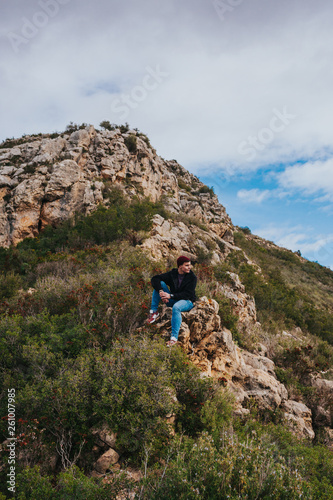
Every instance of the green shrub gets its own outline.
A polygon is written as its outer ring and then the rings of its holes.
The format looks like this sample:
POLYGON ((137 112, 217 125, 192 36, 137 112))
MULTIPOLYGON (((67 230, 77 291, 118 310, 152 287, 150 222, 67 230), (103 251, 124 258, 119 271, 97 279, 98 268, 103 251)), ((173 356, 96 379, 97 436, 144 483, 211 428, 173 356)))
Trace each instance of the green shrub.
POLYGON ((38 467, 36 467, 31 469, 27 468, 17 476, 17 494, 16 498, 20 500, 41 499, 50 500, 55 497, 55 491, 52 487, 51 482, 51 478, 46 476, 41 475, 38 467))
POLYGON ((145 488, 143 498, 153 500, 165 500, 175 498, 187 500, 197 498, 210 500, 226 498, 242 500, 246 498, 251 499, 259 498, 266 499, 272 498, 294 500, 301 498, 309 499, 308 486, 302 475, 303 469, 301 463, 296 460, 289 462, 274 452, 274 447, 265 445, 259 440, 248 440, 244 443, 238 442, 237 437, 231 433, 224 431, 218 444, 205 432, 196 442, 185 437, 180 443, 175 443, 173 456, 166 465, 162 477, 155 477, 151 474, 145 488))
POLYGON ((128 453, 141 450, 145 442, 155 439, 160 435, 162 439, 167 439, 169 432, 165 417, 176 411, 178 404, 174 398, 174 392, 172 384, 172 375, 169 368, 168 355, 167 349, 159 342, 151 341, 146 338, 138 339, 131 338, 126 342, 117 342, 112 352, 97 358, 95 367, 96 375, 101 382, 100 389, 100 400, 96 401, 95 411, 100 421, 106 421, 113 430, 119 433, 118 445, 128 453))
POLYGON ((146 144, 149 149, 153 150, 153 152, 155 152, 154 148, 152 148, 149 138, 144 133, 138 132, 137 133, 138 137, 140 137, 146 144))
POLYGON ((238 272, 242 281, 246 288, 247 293, 254 296, 260 322, 267 316, 276 321, 283 321, 287 328, 297 326, 313 334, 318 336, 332 344, 333 342, 333 314, 327 311, 320 310, 312 304, 306 296, 298 289, 287 284, 279 269, 269 270, 266 280, 264 276, 258 274, 253 266, 238 261, 238 272))
POLYGON ((237 340, 238 329, 237 331, 238 317, 234 313, 232 309, 232 302, 228 298, 221 294, 218 294, 213 297, 219 303, 219 315, 221 319, 221 325, 225 327, 231 331, 237 340))
POLYGON ((245 226, 246 227, 241 227, 239 228, 241 232, 242 231, 245 235, 249 235, 252 234, 251 231, 249 227, 245 226))
POLYGON ((233 284, 233 281, 230 275, 230 273, 229 269, 230 269, 229 265, 225 263, 222 263, 214 267, 214 275, 217 281, 218 281, 223 284, 227 283, 229 284, 233 284))
POLYGON ((261 274, 257 273, 255 268, 249 265, 238 255, 233 252, 228 256, 227 261, 234 270, 239 273, 242 281, 245 285, 248 293, 252 294, 255 298, 258 311, 258 318, 268 329, 270 323, 279 323, 282 328, 290 328, 297 326, 317 336, 333 345, 333 329, 332 298, 328 291, 333 287, 333 271, 308 261, 302 262, 297 255, 290 251, 265 245, 252 240, 247 240, 241 231, 234 233, 235 244, 243 249, 249 257, 261 267, 261 274))
POLYGON ((124 125, 120 125, 119 128, 121 133, 123 134, 128 132, 129 130, 129 125, 127 122, 124 125))
POLYGON ((130 134, 129 136, 124 139, 124 142, 130 153, 131 153, 135 154, 137 150, 137 138, 134 134, 130 134))
POLYGON ((189 362, 185 355, 179 350, 172 350, 171 371, 173 375, 173 383, 176 390, 177 398, 181 406, 178 412, 176 423, 179 430, 191 436, 196 436, 205 429, 209 428, 214 433, 218 432, 224 424, 230 421, 233 404, 233 400, 228 393, 221 392, 221 388, 211 378, 201 378, 199 370, 189 362))
POLYGON ((188 192, 191 192, 191 186, 190 186, 180 178, 177 179, 179 188, 184 190, 188 192))
POLYGON ((6 299, 13 297, 22 286, 23 282, 22 278, 17 274, 12 271, 4 274, 0 274, 0 300, 6 299))
POLYGON ((213 253, 211 250, 207 250, 207 249, 200 245, 195 245, 196 261, 200 264, 209 264, 211 260, 213 253))
POLYGON ((147 199, 128 201, 118 189, 110 189, 107 194, 110 204, 109 208, 100 205, 94 212, 87 216, 78 214, 71 220, 65 221, 56 228, 48 225, 37 238, 27 238, 16 246, 8 249, 0 248, 0 271, 13 271, 22 275, 26 275, 32 272, 41 259, 49 259, 49 253, 55 253, 70 249, 79 250, 96 245, 106 244, 118 240, 129 239, 133 244, 141 239, 134 237, 142 231, 147 231, 151 228, 153 215, 159 213, 166 215, 163 205, 159 202, 154 203, 147 199))
POLYGON ((67 125, 65 132, 68 133, 72 133, 81 129, 85 129, 88 125, 87 123, 82 123, 81 125, 71 122, 67 125))
POLYGON ((99 124, 100 126, 101 127, 107 130, 112 131, 116 130, 118 128, 117 125, 113 124, 112 124, 108 121, 104 120, 99 124))
POLYGON ((205 185, 203 186, 201 186, 198 191, 199 194, 204 193, 209 193, 211 197, 214 195, 214 191, 213 187, 209 187, 205 185))
POLYGON ((46 475, 42 475, 38 466, 32 468, 28 468, 18 474, 17 479, 17 500, 67 500, 71 499, 80 500, 93 500, 97 499, 104 500, 108 500, 112 498, 116 498, 119 493, 125 489, 133 489, 133 483, 123 474, 113 477, 113 481, 106 483, 101 480, 90 478, 84 475, 82 471, 75 466, 59 474, 54 485, 54 479, 46 475))

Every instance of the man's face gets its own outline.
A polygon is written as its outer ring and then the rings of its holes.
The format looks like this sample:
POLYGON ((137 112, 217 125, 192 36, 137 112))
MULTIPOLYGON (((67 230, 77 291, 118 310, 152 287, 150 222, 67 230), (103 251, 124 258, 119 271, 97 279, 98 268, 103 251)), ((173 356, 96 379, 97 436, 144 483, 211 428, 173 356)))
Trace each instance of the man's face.
POLYGON ((181 273, 179 274, 189 273, 191 269, 192 265, 191 262, 184 262, 178 269, 178 271, 181 273))

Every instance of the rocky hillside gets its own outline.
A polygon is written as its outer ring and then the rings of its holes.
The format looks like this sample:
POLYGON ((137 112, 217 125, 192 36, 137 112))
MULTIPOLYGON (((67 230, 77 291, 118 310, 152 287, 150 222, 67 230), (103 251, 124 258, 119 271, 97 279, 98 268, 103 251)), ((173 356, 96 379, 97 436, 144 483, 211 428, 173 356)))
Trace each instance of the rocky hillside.
POLYGON ((99 204, 104 202, 105 187, 109 184, 122 186, 127 196, 149 196, 152 201, 162 198, 167 210, 195 218, 208 224, 215 234, 226 241, 232 240, 232 224, 223 206, 219 204, 216 196, 199 180, 184 169, 175 161, 166 161, 156 155, 145 135, 129 130, 122 133, 120 129, 99 131, 90 126, 81 129, 51 137, 47 135, 34 137, 26 136, 21 139, 2 143, 0 152, 0 246, 8 246, 17 243, 27 237, 35 237, 47 225, 56 225, 72 216, 76 212, 88 214, 99 204))
MULTIPOLYGON (((38 236, 46 226, 57 226, 77 213, 90 214, 101 204, 106 206, 110 203, 107 193, 110 186, 118 186, 127 199, 148 197, 154 202, 161 201, 169 216, 154 215, 151 232, 140 245, 150 258, 172 264, 174 257, 181 253, 187 253, 196 261, 200 260, 216 266, 238 254, 257 274, 265 279, 255 253, 248 247, 241 248, 235 245, 234 234, 239 235, 239 228, 234 227, 230 218, 212 190, 174 161, 167 161, 158 156, 145 135, 125 126, 98 131, 92 126, 69 126, 64 134, 29 136, 3 143, 0 150, 1 226, 0 244, 5 247, 16 244, 25 238, 38 236)), ((302 403, 289 399, 286 387, 277 380, 273 361, 268 358, 268 349, 261 341, 252 347, 253 353, 235 346, 230 333, 221 327, 217 301, 210 300, 184 317, 193 319, 190 326, 181 336, 184 349, 196 365, 206 374, 225 381, 237 396, 239 411, 243 411, 249 399, 254 397, 260 407, 272 410, 279 408, 286 412, 286 420, 293 422, 296 431, 314 439, 315 434, 312 428, 312 414, 310 409, 302 403)), ((228 279, 222 284, 216 281, 213 297, 218 292, 228 300, 239 327, 249 338, 256 330, 256 338, 262 341, 266 331, 258 320, 254 298, 247 293, 238 275, 229 267, 228 279)), ((245 231, 247 240, 266 249, 281 250, 297 261, 304 262, 302 258, 245 231)), ((324 297, 323 306, 333 306, 329 296, 332 289, 328 287, 328 297, 324 297)), ((330 435, 331 418, 326 418, 326 433, 330 435)), ((323 379, 316 371, 313 375, 314 380, 323 379)), ((301 335, 294 338, 301 343, 303 332, 299 330, 301 335)), ((330 388, 331 382, 326 380, 325 385, 330 388)))
MULTIPOLYGON (((17 406, 20 412, 18 461, 24 484, 38 484, 40 471, 29 473, 29 467, 41 465, 41 474, 54 474, 53 483, 43 479, 45 489, 53 499, 55 478, 60 473, 57 492, 70 482, 62 473, 78 464, 88 477, 100 478, 110 489, 107 498, 197 498, 225 498, 231 487, 238 495, 231 498, 267 498, 298 498, 310 490, 309 498, 330 498, 332 469, 333 347, 333 272, 251 234, 248 228, 235 228, 213 191, 174 161, 160 159, 145 135, 126 126, 114 127, 106 122, 104 131, 90 126, 69 126, 64 134, 29 136, 4 142, 0 148, 0 286, 1 372, 7 386, 18 388, 17 406), (183 314, 179 348, 166 350, 163 340, 170 336, 170 309, 163 307, 158 321, 148 328, 145 322, 151 294, 150 276, 172 266, 180 253, 189 255, 196 264, 198 302, 192 310, 183 314), (199 463, 208 449, 205 472, 180 467, 178 462, 199 463), (327 468, 318 473, 319 456, 327 457, 327 468), (259 472, 253 486, 249 482, 253 469, 259 472), (250 457, 242 475, 243 455, 250 457), (229 478, 219 482, 222 469, 229 478), (220 496, 208 492, 212 484, 220 496), (293 459, 302 455, 303 466, 293 459)), ((85 480, 75 471, 75 477, 82 487, 85 480)), ((4 412, 7 404, 2 396, 1 403, 4 412)))

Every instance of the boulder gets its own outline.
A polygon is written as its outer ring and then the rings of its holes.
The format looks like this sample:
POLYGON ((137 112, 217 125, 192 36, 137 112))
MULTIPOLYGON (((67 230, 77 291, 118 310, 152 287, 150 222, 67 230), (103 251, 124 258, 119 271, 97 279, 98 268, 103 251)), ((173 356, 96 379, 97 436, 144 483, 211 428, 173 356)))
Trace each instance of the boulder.
POLYGON ((118 453, 110 447, 94 464, 94 469, 100 474, 104 474, 108 471, 110 470, 111 466, 117 463, 120 457, 118 453))
POLYGON ((93 433, 91 434, 95 436, 95 442, 97 446, 102 447, 106 447, 115 448, 116 444, 117 434, 112 431, 107 425, 108 424, 104 424, 101 428, 94 428, 90 431, 93 433))
POLYGON ((300 437, 304 438, 314 439, 315 435, 312 426, 312 416, 311 411, 305 404, 291 400, 283 401, 281 408, 284 413, 284 418, 286 423, 292 432, 296 434, 300 437))

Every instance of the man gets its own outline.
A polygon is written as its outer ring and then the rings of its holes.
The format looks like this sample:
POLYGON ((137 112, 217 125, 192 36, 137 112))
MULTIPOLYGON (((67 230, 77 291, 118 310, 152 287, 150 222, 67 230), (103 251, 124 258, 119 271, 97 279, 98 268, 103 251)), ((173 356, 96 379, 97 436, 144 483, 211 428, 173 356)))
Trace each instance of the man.
POLYGON ((150 315, 147 321, 148 324, 153 324, 159 315, 157 311, 160 300, 168 306, 172 308, 171 331, 171 338, 166 347, 171 347, 177 344, 179 332, 182 320, 181 312, 190 311, 194 306, 194 302, 196 301, 195 290, 197 282, 197 278, 191 269, 192 265, 189 257, 181 256, 177 260, 177 267, 168 272, 155 276, 151 279, 151 283, 154 289, 152 297, 152 301, 150 315))

